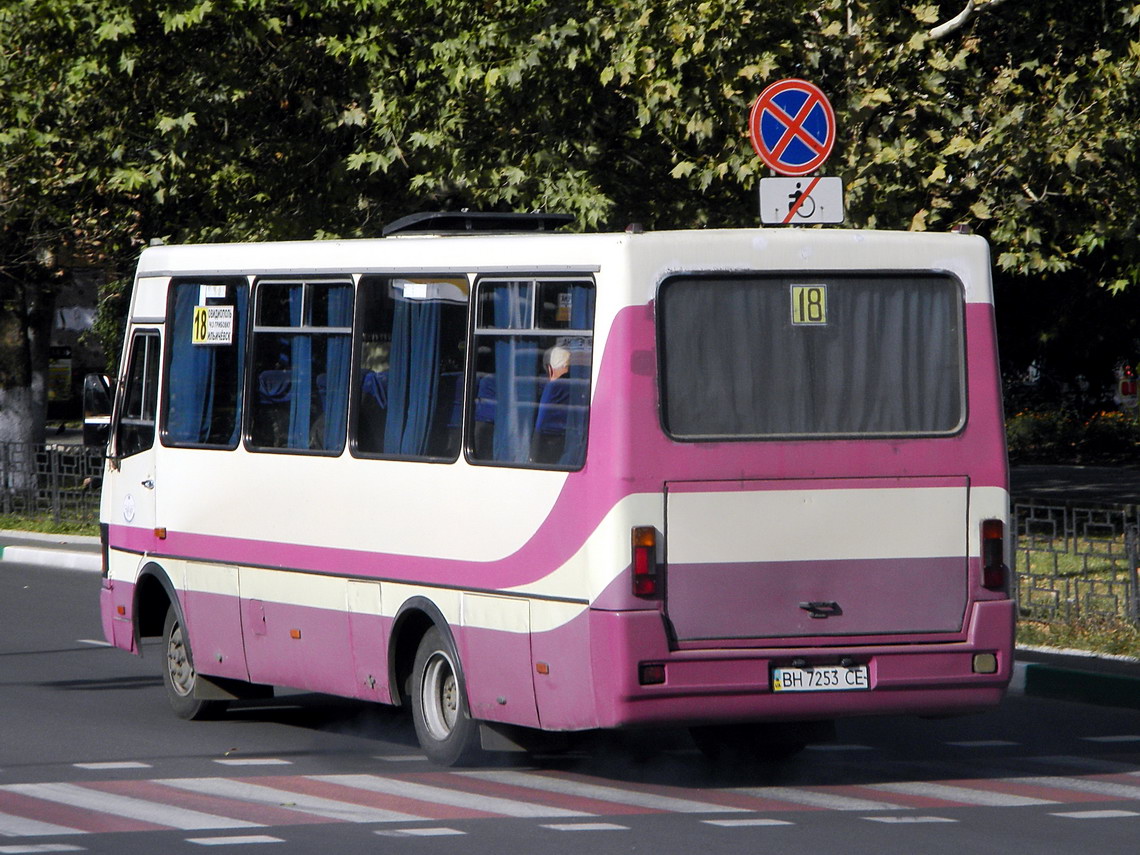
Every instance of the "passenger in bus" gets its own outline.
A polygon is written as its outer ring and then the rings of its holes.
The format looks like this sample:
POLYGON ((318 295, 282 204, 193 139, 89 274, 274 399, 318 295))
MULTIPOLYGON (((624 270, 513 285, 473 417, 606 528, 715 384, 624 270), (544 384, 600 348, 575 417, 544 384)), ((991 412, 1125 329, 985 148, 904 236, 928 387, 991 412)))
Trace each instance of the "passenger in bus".
POLYGON ((255 445, 270 447, 283 447, 286 443, 290 401, 292 397, 292 376, 285 363, 279 359, 274 368, 262 371, 258 376, 258 393, 257 406, 252 433, 252 439, 255 445))
POLYGON ((359 421, 358 442, 360 449, 366 452, 378 453, 383 451, 387 416, 388 370, 380 371, 365 370, 361 381, 361 401, 359 421))
POLYGON ((478 376, 474 409, 474 421, 473 454, 476 459, 485 460, 492 459, 494 454, 494 434, 497 404, 496 395, 496 380, 494 372, 478 376))
POLYGON ((567 419, 571 398, 571 382, 568 376, 570 365, 570 351, 560 346, 553 346, 545 352, 544 361, 548 377, 539 401, 531 450, 531 462, 546 464, 556 464, 560 462, 565 446, 567 419))

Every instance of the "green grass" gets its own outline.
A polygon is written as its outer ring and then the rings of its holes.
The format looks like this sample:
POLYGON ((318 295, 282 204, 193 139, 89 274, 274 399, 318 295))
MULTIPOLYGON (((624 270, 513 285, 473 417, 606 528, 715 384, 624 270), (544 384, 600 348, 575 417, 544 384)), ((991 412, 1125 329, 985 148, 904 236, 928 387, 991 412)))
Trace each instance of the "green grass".
POLYGON ((97 523, 86 523, 70 521, 56 522, 49 517, 39 516, 31 517, 16 515, 0 515, 0 530, 26 531, 51 534, 89 535, 98 536, 99 528, 97 523))
POLYGON ((1017 640, 1019 644, 1086 650, 1100 653, 1130 656, 1140 658, 1140 628, 1124 620, 1097 617, 1066 623, 1052 623, 1023 619, 1019 623, 1017 629, 1017 640))

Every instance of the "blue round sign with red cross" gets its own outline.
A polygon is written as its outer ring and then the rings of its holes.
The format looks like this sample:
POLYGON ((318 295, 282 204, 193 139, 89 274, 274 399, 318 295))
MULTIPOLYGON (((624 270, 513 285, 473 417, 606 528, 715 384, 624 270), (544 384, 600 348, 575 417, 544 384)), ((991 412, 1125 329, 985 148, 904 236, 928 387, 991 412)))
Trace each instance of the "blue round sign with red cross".
POLYGON ((836 133, 834 112, 824 93, 814 84, 798 79, 783 79, 768 86, 759 96, 753 106, 749 122, 750 139, 757 154, 763 162, 776 172, 789 176, 803 176, 816 170, 826 161, 834 145, 836 133))

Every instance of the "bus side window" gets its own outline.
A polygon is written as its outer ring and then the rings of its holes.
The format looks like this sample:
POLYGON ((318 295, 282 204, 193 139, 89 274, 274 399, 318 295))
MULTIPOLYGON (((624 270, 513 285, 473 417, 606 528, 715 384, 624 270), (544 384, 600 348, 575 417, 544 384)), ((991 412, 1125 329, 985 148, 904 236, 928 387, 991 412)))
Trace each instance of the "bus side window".
POLYGON ((588 421, 594 303, 594 283, 577 280, 538 280, 504 281, 487 279, 478 283, 478 315, 475 333, 476 361, 475 393, 469 407, 469 452, 472 462, 573 469, 584 464, 588 421))
POLYGON ((257 288, 253 337, 252 387, 250 404, 249 441, 252 448, 339 453, 344 446, 351 347, 352 305, 352 284, 344 281, 260 281, 257 288))
POLYGON ((160 339, 156 330, 148 330, 135 333, 131 343, 122 408, 116 433, 115 452, 118 457, 128 457, 152 448, 154 440, 159 370, 160 339))
POLYGON ((452 461, 458 457, 462 415, 464 358, 469 286, 466 278, 436 277, 395 278, 365 275, 360 282, 358 317, 359 338, 357 364, 354 446, 357 453, 367 456, 452 461))
POLYGON ((238 445, 243 385, 248 303, 248 282, 243 279, 230 279, 174 281, 171 288, 170 323, 167 339, 167 375, 163 399, 163 443, 169 446, 201 446, 233 449, 238 445))

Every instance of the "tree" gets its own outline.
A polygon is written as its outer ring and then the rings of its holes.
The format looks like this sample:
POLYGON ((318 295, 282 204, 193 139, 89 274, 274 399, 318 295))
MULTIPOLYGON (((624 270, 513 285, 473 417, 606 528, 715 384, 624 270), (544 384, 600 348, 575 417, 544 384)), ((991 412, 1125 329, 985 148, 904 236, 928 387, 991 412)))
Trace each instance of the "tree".
POLYGON ((5 366, 0 371, 0 405, 37 388, 37 324, 69 256, 95 258, 122 281, 143 242, 374 235, 382 223, 423 208, 556 209, 575 214, 581 228, 742 226, 756 224, 756 183, 764 171, 746 139, 748 108, 765 85, 785 75, 811 79, 832 95, 840 137, 826 172, 845 178, 849 226, 923 230, 968 224, 992 241, 998 268, 1006 278, 1062 277, 1076 288, 1121 289, 1140 280, 1137 165, 1140 124, 1140 3, 1090 0, 1077 15, 1061 0, 558 0, 314 0, 292 4, 273 0, 6 0, 0 14, 0 198, 5 366), (16 353, 27 353, 32 369, 16 368, 16 353))

